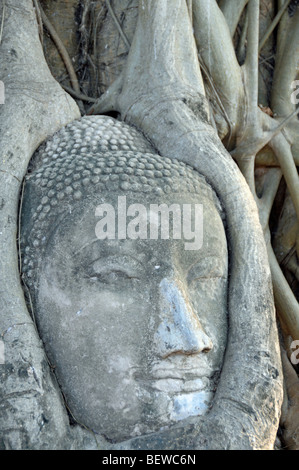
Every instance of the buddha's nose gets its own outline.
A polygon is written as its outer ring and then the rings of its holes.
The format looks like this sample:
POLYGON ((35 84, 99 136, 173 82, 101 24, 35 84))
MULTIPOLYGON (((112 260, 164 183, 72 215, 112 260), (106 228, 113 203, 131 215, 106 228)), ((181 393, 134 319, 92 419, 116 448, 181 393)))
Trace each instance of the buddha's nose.
POLYGON ((197 315, 193 310, 182 287, 175 280, 164 278, 160 283, 159 287, 160 293, 160 308, 161 322, 155 334, 155 341, 158 353, 162 358, 166 358, 172 354, 179 353, 187 355, 196 354, 202 352, 207 352, 211 350, 213 346, 212 342, 208 335, 204 332, 197 315))

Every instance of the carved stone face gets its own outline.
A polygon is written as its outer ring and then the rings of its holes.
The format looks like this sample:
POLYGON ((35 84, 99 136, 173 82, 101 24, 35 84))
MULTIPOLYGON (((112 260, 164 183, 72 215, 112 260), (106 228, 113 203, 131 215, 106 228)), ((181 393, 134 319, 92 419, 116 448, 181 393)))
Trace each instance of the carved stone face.
POLYGON ((95 235, 96 222, 95 209, 99 204, 108 203, 117 208, 118 193, 110 192, 103 197, 95 195, 79 204, 61 221, 48 242, 39 278, 39 289, 36 301, 36 314, 41 336, 71 412, 79 423, 118 442, 134 436, 159 430, 189 416, 202 415, 209 409, 222 365, 227 336, 227 282, 228 260, 226 237, 222 221, 212 199, 205 194, 171 194, 160 196, 135 192, 127 194, 127 204, 141 203, 147 207, 152 204, 203 204, 203 244, 200 250, 186 250, 185 239, 152 240, 148 239, 99 240, 95 235))

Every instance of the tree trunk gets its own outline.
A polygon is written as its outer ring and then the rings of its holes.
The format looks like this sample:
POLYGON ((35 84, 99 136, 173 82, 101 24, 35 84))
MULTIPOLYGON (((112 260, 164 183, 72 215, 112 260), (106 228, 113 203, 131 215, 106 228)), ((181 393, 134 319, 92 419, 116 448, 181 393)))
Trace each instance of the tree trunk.
MULTIPOLYGON (((55 449, 119 448, 125 449, 273 449, 279 421, 282 398, 282 373, 272 288, 273 279, 275 302, 292 339, 299 339, 299 310, 298 303, 284 277, 271 246, 268 224, 272 205, 283 174, 295 208, 295 216, 299 217, 298 177, 297 173, 298 123, 288 95, 299 61, 297 34, 299 9, 290 17, 286 5, 278 33, 279 40, 271 100, 277 119, 258 108, 259 85, 258 60, 259 0, 240 1, 236 7, 231 0, 175 0, 140 0, 136 30, 137 1, 116 2, 79 2, 75 0, 60 3, 68 12, 68 28, 55 21, 56 5, 43 0, 39 9, 37 0, 7 1, 2 0, 3 32, 0 36, 1 78, 5 85, 5 106, 0 107, 1 165, 0 225, 1 229, 1 340, 4 345, 3 415, 0 423, 2 448, 55 449), (42 50, 36 18, 42 19, 55 44, 44 36, 44 44, 52 72, 77 98, 81 113, 85 113, 84 102, 95 101, 87 113, 119 113, 119 117, 142 132, 162 156, 182 160, 203 174, 215 189, 226 211, 230 257, 229 308, 229 337, 223 370, 212 410, 205 418, 188 419, 170 430, 134 439, 115 446, 78 425, 71 425, 59 390, 42 348, 34 323, 27 310, 19 275, 18 244, 18 216, 22 183, 30 157, 41 143, 59 129, 80 116, 78 106, 51 75, 42 50), (257 196, 258 181, 254 173, 256 164, 265 165, 265 160, 282 169, 266 170, 261 191, 262 197, 257 196), (73 16, 78 22, 79 42, 76 50, 76 28, 71 27, 73 16), (293 117, 277 130, 277 126, 292 112, 293 117), (239 42, 239 55, 235 53, 232 39, 239 42), (67 73, 66 82, 60 72, 65 65, 67 73), (100 32, 107 41, 100 42, 100 32), (290 53, 285 54, 289 43, 290 53)), ((260 95, 268 99, 264 88, 260 95)))

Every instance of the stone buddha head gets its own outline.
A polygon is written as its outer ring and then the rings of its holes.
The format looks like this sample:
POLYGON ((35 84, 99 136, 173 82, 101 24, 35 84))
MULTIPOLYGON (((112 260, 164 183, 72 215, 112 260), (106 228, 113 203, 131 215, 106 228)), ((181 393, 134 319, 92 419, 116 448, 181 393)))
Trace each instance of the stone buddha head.
POLYGON ((22 216, 22 268, 24 281, 30 290, 36 322, 50 362, 53 367, 70 413, 77 422, 115 442, 164 429, 190 416, 204 415, 211 408, 227 341, 227 298, 228 252, 221 205, 215 193, 204 177, 183 163, 160 157, 137 131, 110 117, 86 117, 67 126, 44 144, 34 157, 26 179, 22 216))

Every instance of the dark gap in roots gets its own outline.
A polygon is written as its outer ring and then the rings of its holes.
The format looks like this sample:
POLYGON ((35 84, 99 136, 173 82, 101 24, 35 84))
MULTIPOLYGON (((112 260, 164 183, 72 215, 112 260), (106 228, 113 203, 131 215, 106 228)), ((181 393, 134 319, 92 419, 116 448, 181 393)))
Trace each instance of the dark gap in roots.
POLYGON ((288 7, 288 11, 289 17, 293 17, 295 14, 299 4, 299 0, 292 0, 289 6, 288 7))

